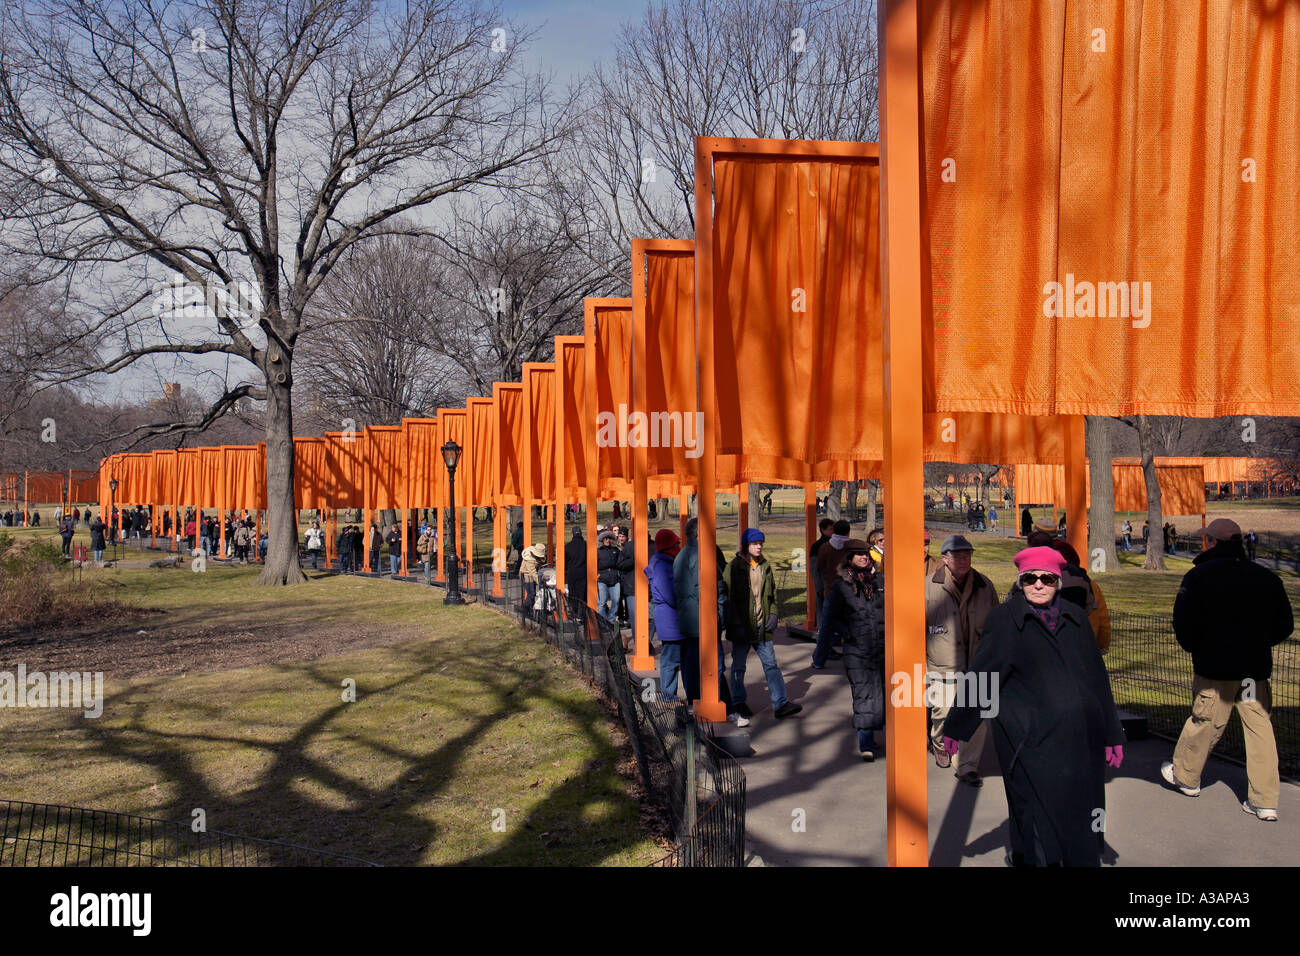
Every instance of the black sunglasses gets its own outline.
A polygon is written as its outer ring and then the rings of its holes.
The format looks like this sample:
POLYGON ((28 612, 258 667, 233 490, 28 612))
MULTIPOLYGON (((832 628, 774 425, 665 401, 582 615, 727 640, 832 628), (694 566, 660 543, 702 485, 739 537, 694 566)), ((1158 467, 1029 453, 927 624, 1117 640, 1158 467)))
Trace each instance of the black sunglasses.
POLYGON ((1038 573, 1030 573, 1021 574, 1019 578, 1019 582, 1022 587, 1031 586, 1041 581, 1045 585, 1050 586, 1054 586, 1058 584, 1060 580, 1059 575, 1050 572, 1038 573))

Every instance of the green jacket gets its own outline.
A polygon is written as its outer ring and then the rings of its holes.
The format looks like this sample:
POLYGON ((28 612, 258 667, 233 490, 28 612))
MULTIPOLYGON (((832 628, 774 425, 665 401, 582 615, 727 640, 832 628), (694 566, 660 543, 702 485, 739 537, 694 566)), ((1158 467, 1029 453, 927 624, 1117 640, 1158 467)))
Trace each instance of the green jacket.
POLYGON ((775 581, 771 565, 765 557, 758 560, 763 573, 760 594, 760 610, 757 619, 753 611, 754 604, 749 582, 749 560, 746 555, 738 553, 728 565, 727 574, 728 599, 727 608, 727 637, 734 643, 752 644, 772 639, 775 628, 771 631, 766 629, 766 622, 776 619, 777 605, 775 581))

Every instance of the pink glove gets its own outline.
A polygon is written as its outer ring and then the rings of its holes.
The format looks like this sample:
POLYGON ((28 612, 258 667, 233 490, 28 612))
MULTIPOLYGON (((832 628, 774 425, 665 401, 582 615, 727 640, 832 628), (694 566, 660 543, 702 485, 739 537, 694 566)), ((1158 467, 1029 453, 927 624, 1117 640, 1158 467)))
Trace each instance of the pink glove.
POLYGON ((1107 746, 1105 752, 1106 763, 1110 766, 1117 769, 1121 766, 1123 758, 1123 748, 1120 744, 1115 746, 1107 746))
POLYGON ((943 743, 945 750, 949 755, 953 755, 957 754, 959 747, 959 742, 953 738, 944 735, 943 739, 943 743))

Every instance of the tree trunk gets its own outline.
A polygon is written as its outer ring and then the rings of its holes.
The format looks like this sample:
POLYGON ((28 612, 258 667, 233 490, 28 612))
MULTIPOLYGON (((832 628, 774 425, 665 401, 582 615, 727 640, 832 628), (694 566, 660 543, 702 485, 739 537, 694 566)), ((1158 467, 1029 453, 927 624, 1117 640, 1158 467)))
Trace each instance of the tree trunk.
POLYGON ((1147 416, 1139 414, 1136 418, 1142 464, 1148 500, 1148 516, 1149 534, 1143 568, 1153 570, 1165 570, 1162 501, 1154 462, 1155 452, 1155 440, 1152 428, 1147 416))
POLYGON ((762 495, 763 485, 751 481, 748 485, 748 526, 754 528, 760 528, 762 523, 762 495))
POLYGON ((877 499, 880 483, 878 479, 871 479, 867 481, 868 500, 866 522, 869 529, 873 529, 876 525, 877 499))
POLYGON ((1086 435, 1085 443, 1087 460, 1090 466, 1090 502, 1088 514, 1088 546, 1090 554, 1080 556, 1090 571, 1101 573, 1112 570, 1118 570, 1120 566, 1115 546, 1114 492, 1111 445, 1105 417, 1087 416, 1085 421, 1086 435), (1100 549, 1102 553, 1098 562, 1095 552, 1100 549))
POLYGON ((858 498, 861 484, 857 481, 853 481, 846 484, 847 508, 851 520, 857 516, 858 508, 858 498))
POLYGON ((835 522, 842 518, 842 498, 844 481, 831 481, 826 500, 826 516, 835 522))
POLYGON ((303 583, 307 580, 299 565, 297 530, 295 521, 293 424, 291 402, 291 383, 288 373, 288 357, 270 364, 267 374, 266 428, 266 452, 267 524, 268 546, 265 565, 257 580, 257 585, 274 586, 303 583))

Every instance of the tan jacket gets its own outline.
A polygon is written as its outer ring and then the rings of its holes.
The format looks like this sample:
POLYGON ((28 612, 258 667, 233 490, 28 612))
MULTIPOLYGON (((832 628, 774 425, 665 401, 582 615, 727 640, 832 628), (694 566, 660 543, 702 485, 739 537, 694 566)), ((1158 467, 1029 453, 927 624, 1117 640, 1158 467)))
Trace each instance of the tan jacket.
POLYGON ((972 568, 964 616, 956 587, 950 580, 946 565, 940 564, 937 570, 926 579, 927 667, 932 670, 966 671, 975 654, 987 614, 1000 603, 996 590, 988 578, 972 568))

